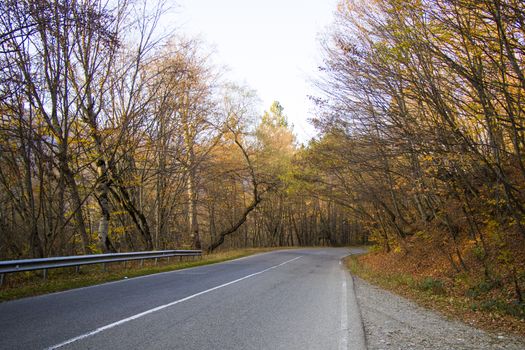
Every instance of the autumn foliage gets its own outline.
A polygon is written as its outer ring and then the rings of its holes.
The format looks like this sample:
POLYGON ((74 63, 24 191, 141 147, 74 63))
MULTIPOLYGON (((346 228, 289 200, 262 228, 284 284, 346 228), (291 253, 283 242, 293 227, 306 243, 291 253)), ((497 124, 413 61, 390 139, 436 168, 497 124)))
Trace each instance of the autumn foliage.
POLYGON ((479 1, 457 0, 403 1, 394 0, 374 1, 343 1, 339 4, 336 25, 325 41, 326 57, 319 86, 325 94, 316 100, 320 111, 315 124, 324 132, 321 139, 311 144, 310 161, 318 166, 326 183, 320 193, 331 191, 340 203, 344 203, 382 249, 390 261, 402 267, 405 261, 417 265, 406 270, 421 274, 446 276, 455 283, 461 283, 459 276, 469 276, 471 288, 486 294, 494 290, 504 294, 508 305, 518 305, 514 310, 522 310, 525 281, 525 172, 523 151, 525 146, 523 97, 525 92, 524 30, 525 8, 523 1, 479 1))

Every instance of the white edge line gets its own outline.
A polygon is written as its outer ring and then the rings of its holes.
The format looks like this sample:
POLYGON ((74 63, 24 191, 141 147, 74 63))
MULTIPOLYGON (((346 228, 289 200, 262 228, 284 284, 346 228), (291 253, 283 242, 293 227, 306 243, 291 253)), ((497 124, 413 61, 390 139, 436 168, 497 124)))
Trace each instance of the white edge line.
POLYGON ((260 271, 243 277, 220 285, 200 292, 178 300, 156 307, 121 320, 106 325, 89 332, 67 340, 65 341, 47 348, 45 349, 50 350, 57 349, 67 345, 86 338, 128 322, 142 317, 155 312, 192 299, 196 297, 210 292, 236 283, 255 276, 284 265, 301 258, 302 256, 294 258, 260 271))
POLYGON ((348 323, 347 294, 347 280, 346 282, 347 277, 345 271, 343 271, 342 289, 341 304, 341 333, 340 350, 348 350, 348 323))

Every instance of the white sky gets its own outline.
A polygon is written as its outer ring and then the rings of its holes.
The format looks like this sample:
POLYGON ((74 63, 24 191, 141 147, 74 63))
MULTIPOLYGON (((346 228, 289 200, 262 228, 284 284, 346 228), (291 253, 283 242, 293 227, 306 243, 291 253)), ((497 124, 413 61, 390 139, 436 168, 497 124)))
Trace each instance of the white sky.
POLYGON ((321 63, 319 37, 331 23, 336 6, 337 0, 177 0, 176 18, 183 33, 200 36, 216 50, 215 60, 217 64, 227 66, 230 70, 224 75, 228 80, 247 85, 256 91, 262 101, 261 112, 268 109, 274 100, 278 100, 282 105, 289 120, 294 126, 294 130, 300 142, 306 141, 315 135, 315 129, 306 122, 311 116, 312 105, 306 96, 315 91, 308 80, 317 73, 317 68, 321 63))

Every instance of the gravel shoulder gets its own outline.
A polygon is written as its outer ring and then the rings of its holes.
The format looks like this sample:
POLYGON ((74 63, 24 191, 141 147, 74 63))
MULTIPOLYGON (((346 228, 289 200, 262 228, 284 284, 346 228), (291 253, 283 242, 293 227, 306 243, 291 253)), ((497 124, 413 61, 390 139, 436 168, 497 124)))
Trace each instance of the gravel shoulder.
POLYGON ((369 350, 390 349, 415 349, 419 350, 442 349, 460 350, 465 349, 512 349, 521 350, 525 349, 525 338, 520 338, 504 335, 493 335, 460 322, 451 320, 435 312, 425 309, 406 299, 374 286, 359 278, 354 276, 354 286, 358 303, 362 316, 367 344, 369 350))

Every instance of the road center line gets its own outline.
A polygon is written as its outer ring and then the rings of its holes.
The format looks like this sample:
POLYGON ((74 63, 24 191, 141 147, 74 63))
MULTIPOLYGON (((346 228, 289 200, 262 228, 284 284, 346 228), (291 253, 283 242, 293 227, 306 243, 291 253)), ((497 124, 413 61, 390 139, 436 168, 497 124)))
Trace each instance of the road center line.
POLYGON ((142 317, 155 312, 189 300, 199 296, 213 291, 239 282, 277 268, 301 258, 303 256, 300 256, 281 263, 252 274, 243 277, 220 285, 200 292, 178 300, 156 307, 121 320, 109 324, 101 327, 89 332, 67 340, 61 343, 52 346, 46 349, 48 350, 57 349, 86 338, 110 329, 128 322, 142 317))

